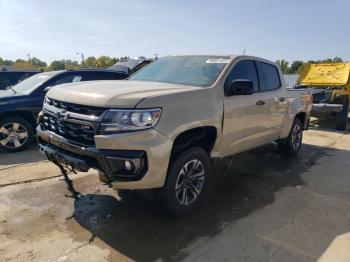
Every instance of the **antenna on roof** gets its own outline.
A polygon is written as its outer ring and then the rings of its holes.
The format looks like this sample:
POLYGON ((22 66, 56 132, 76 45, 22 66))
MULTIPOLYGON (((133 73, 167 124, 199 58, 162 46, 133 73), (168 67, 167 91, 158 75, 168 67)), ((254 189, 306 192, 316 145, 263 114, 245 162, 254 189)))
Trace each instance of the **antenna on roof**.
POLYGON ((246 52, 246 49, 244 49, 243 54, 244 56, 246 52))

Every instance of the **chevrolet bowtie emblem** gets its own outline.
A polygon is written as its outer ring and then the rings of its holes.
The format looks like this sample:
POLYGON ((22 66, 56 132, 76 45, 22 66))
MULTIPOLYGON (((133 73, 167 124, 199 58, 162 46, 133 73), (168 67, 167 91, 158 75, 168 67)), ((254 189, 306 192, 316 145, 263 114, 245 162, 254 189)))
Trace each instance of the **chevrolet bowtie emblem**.
POLYGON ((56 115, 59 120, 68 120, 66 119, 70 116, 69 115, 66 110, 63 110, 58 112, 57 111, 56 115))

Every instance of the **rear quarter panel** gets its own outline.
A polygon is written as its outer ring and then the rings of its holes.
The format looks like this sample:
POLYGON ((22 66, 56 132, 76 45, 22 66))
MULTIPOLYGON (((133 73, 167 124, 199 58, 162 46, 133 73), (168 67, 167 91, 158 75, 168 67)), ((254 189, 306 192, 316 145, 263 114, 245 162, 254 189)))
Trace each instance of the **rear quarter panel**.
POLYGON ((312 107, 312 95, 310 90, 306 90, 306 89, 299 90, 291 89, 292 90, 287 90, 288 102, 288 112, 285 121, 284 126, 281 133, 281 138, 286 138, 289 134, 292 125, 296 115, 300 113, 305 113, 306 115, 306 122, 308 118, 309 118, 312 107))

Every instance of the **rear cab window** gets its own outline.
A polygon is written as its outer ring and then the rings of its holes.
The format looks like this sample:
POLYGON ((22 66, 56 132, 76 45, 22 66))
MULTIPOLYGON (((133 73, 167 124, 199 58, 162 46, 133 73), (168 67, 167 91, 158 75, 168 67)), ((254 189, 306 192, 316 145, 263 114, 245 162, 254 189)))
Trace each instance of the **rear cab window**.
POLYGON ((270 91, 275 90, 281 87, 281 82, 279 72, 276 66, 266 63, 258 61, 257 62, 257 66, 261 83, 260 88, 261 91, 270 91))

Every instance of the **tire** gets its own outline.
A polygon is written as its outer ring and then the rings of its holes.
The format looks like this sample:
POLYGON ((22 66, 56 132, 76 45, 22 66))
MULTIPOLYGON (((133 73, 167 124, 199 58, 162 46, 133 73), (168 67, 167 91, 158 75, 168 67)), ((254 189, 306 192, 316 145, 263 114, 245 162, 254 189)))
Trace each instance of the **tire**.
POLYGON ((170 164, 165 185, 158 193, 159 200, 171 215, 178 217, 183 217, 189 214, 199 203, 205 191, 211 170, 211 163, 210 158, 204 149, 198 147, 194 147, 186 150, 178 155, 170 164))
POLYGON ((303 126, 301 120, 297 117, 294 121, 289 134, 287 138, 279 140, 278 143, 279 149, 282 154, 288 156, 293 156, 297 155, 300 149, 302 144, 303 126))
POLYGON ((98 172, 99 176, 99 180, 104 183, 107 184, 109 184, 110 180, 103 172, 100 171, 98 172))
POLYGON ((345 131, 347 130, 348 122, 349 104, 349 98, 348 96, 344 96, 342 100, 343 108, 341 112, 336 113, 336 129, 338 130, 345 131))
POLYGON ((6 117, 0 120, 0 148, 8 152, 17 152, 22 151, 28 147, 32 143, 34 139, 34 129, 32 125, 26 120, 20 117, 6 117))

